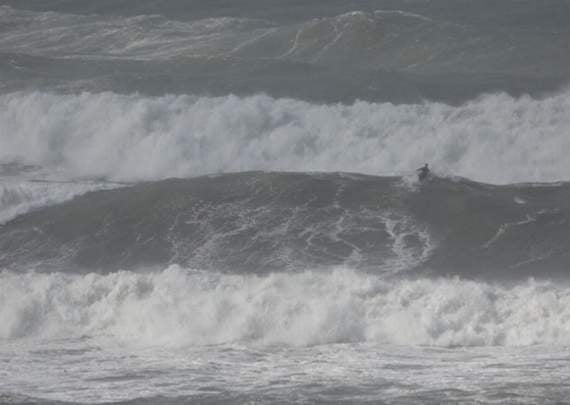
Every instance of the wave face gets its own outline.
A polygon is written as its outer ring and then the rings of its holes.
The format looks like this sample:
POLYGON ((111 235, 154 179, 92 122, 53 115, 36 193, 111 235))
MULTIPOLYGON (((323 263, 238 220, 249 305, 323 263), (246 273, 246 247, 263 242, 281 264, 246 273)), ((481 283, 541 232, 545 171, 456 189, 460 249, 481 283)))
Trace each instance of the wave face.
POLYGON ((422 274, 460 275, 471 278, 516 279, 527 277, 565 277, 569 265, 567 248, 570 237, 568 226, 570 189, 567 184, 503 186, 492 186, 468 181, 436 178, 420 186, 400 179, 345 174, 242 173, 147 183, 125 188, 90 193, 68 202, 38 210, 14 219, 0 229, 0 266, 4 268, 103 272, 180 264, 188 267, 236 273, 263 273, 345 265, 383 275, 422 274))
POLYGON ((126 343, 168 346, 216 345, 230 343, 303 346, 319 344, 369 342, 403 345, 456 346, 525 346, 539 344, 568 345, 570 290, 566 287, 529 281, 512 287, 505 287, 456 279, 390 281, 344 269, 325 273, 307 271, 295 274, 275 274, 268 276, 236 276, 188 270, 173 266, 161 272, 142 274, 123 272, 107 275, 21 274, 0 272, 0 339, 40 338, 47 339, 82 337, 117 340, 126 343))
POLYGON ((67 95, 34 92, 0 95, 0 160, 38 166, 71 178, 105 178, 113 180, 155 180, 170 177, 185 177, 218 172, 252 170, 345 171, 390 175, 408 173, 422 162, 429 161, 440 174, 457 175, 492 183, 559 181, 566 178, 570 168, 567 157, 570 141, 566 134, 569 127, 570 92, 566 92, 540 100, 527 97, 515 98, 505 95, 490 95, 456 107, 435 103, 400 105, 359 102, 349 105, 318 105, 290 99, 276 99, 261 95, 244 98, 229 96, 215 98, 190 96, 145 97, 137 95, 123 96, 111 93, 67 95))
POLYGON ((95 5, 90 1, 39 3, 4 0, 0 3, 0 24, 3 34, 0 40, 0 71, 6 79, 0 88, 12 90, 38 88, 99 91, 108 90, 157 94, 173 93, 242 94, 266 92, 278 97, 284 96, 321 101, 351 101, 357 98, 378 101, 410 102, 423 99, 461 101, 485 92, 506 91, 515 95, 526 93, 538 94, 558 88, 570 78, 570 56, 561 51, 570 40, 570 31, 566 28, 569 12, 564 1, 554 1, 542 6, 530 1, 504 2, 500 5, 484 6, 478 1, 452 2, 445 0, 434 2, 359 2, 359 9, 352 9, 344 2, 312 2, 304 6, 288 6, 255 2, 239 7, 203 4, 187 9, 187 5, 127 1, 115 6, 109 4, 95 5))

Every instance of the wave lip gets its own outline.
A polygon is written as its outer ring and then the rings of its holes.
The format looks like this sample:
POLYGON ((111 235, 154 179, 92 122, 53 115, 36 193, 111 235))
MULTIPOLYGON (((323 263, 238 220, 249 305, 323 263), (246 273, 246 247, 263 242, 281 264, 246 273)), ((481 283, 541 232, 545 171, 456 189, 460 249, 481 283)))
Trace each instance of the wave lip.
POLYGON ((526 281, 510 287, 457 279, 383 280, 377 276, 340 268, 329 273, 310 271, 291 274, 251 275, 240 276, 190 270, 172 266, 163 271, 143 274, 123 272, 108 275, 22 274, 0 272, 0 300, 1 338, 8 339, 86 336, 95 339, 108 339, 147 345, 204 345, 234 343, 299 346, 353 342, 450 347, 463 346, 523 346, 539 344, 568 345, 570 291, 566 287, 547 282, 526 281))
POLYGON ((8 222, 23 214, 48 206, 58 204, 78 196, 92 191, 117 187, 118 185, 110 183, 80 182, 37 181, 4 180, 0 186, 0 225, 8 222))

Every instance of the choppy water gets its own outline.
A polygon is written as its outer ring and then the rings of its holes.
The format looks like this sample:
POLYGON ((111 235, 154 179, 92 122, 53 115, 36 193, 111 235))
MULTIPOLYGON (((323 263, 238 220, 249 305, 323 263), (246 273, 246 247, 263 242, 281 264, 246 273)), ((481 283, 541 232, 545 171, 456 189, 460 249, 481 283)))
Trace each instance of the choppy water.
POLYGON ((335 1, 176 1, 0 0, 0 403, 214 403, 565 403, 569 395, 570 294, 569 151, 570 6, 567 1, 335 1), (414 170, 426 161, 433 167, 434 177, 422 185, 415 180, 414 170))
POLYGON ((64 340, 47 348, 40 345, 5 346, 4 350, 31 352, 16 365, 7 369, 14 377, 0 400, 10 403, 62 403, 48 398, 67 399, 74 402, 147 403, 179 404, 184 403, 428 403, 564 403, 569 393, 566 382, 568 373, 568 354, 564 347, 544 346, 520 349, 504 348, 446 349, 360 344, 338 344, 300 348, 277 347, 255 348, 236 345, 187 349, 111 347, 92 346, 64 340), (49 376, 37 371, 37 362, 50 368, 49 376), (15 391, 27 391, 31 397, 9 393, 15 391))

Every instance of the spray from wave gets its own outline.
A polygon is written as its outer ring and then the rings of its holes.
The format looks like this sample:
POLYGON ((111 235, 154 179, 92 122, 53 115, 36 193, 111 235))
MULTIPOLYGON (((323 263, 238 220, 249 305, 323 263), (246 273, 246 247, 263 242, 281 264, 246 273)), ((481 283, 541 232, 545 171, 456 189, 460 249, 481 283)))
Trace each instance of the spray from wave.
POLYGON ((566 132, 569 124, 570 93, 564 92, 541 100, 528 97, 515 98, 502 94, 486 96, 457 107, 436 103, 399 105, 358 102, 351 105, 318 105, 290 99, 276 99, 262 95, 243 98, 232 96, 214 98, 187 96, 168 96, 152 98, 135 95, 125 96, 109 93, 70 95, 42 93, 14 93, 0 96, 0 159, 4 162, 17 162, 58 169, 72 177, 104 177, 115 180, 142 180, 192 176, 208 173, 259 169, 309 171, 355 171, 367 173, 396 174, 408 172, 427 160, 442 174, 453 174, 493 183, 505 183, 521 181, 553 181, 566 178, 569 169, 567 155, 570 145, 566 132))
POLYGON ((27 181, 8 181, 4 180, 0 186, 0 224, 4 224, 18 216, 39 208, 51 205, 55 205, 91 191, 113 188, 117 186, 110 183, 80 182, 69 182, 27 181))
POLYGON ((456 279, 424 279, 391 281, 341 268, 329 273, 306 271, 294 274, 250 275, 229 275, 191 270, 172 266, 161 272, 141 274, 122 272, 107 275, 19 274, 3 271, 0 275, 0 337, 6 339, 71 337, 83 336, 124 341, 145 345, 207 345, 237 342, 255 344, 313 345, 330 343, 359 342, 444 346, 485 346, 489 345, 522 346, 537 344, 568 344, 570 324, 570 289, 549 282, 539 283, 531 280, 509 287, 456 279))

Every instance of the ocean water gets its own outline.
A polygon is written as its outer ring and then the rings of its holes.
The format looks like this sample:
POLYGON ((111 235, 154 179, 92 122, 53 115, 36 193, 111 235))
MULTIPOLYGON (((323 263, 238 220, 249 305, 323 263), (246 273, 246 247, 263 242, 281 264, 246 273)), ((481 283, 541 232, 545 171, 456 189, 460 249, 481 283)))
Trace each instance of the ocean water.
POLYGON ((565 0, 445 0, 309 1, 0 0, 0 404, 98 404, 483 403, 565 404, 570 396, 570 136, 570 4, 565 0), (418 183, 414 170, 428 161, 434 175, 426 183, 418 183))

